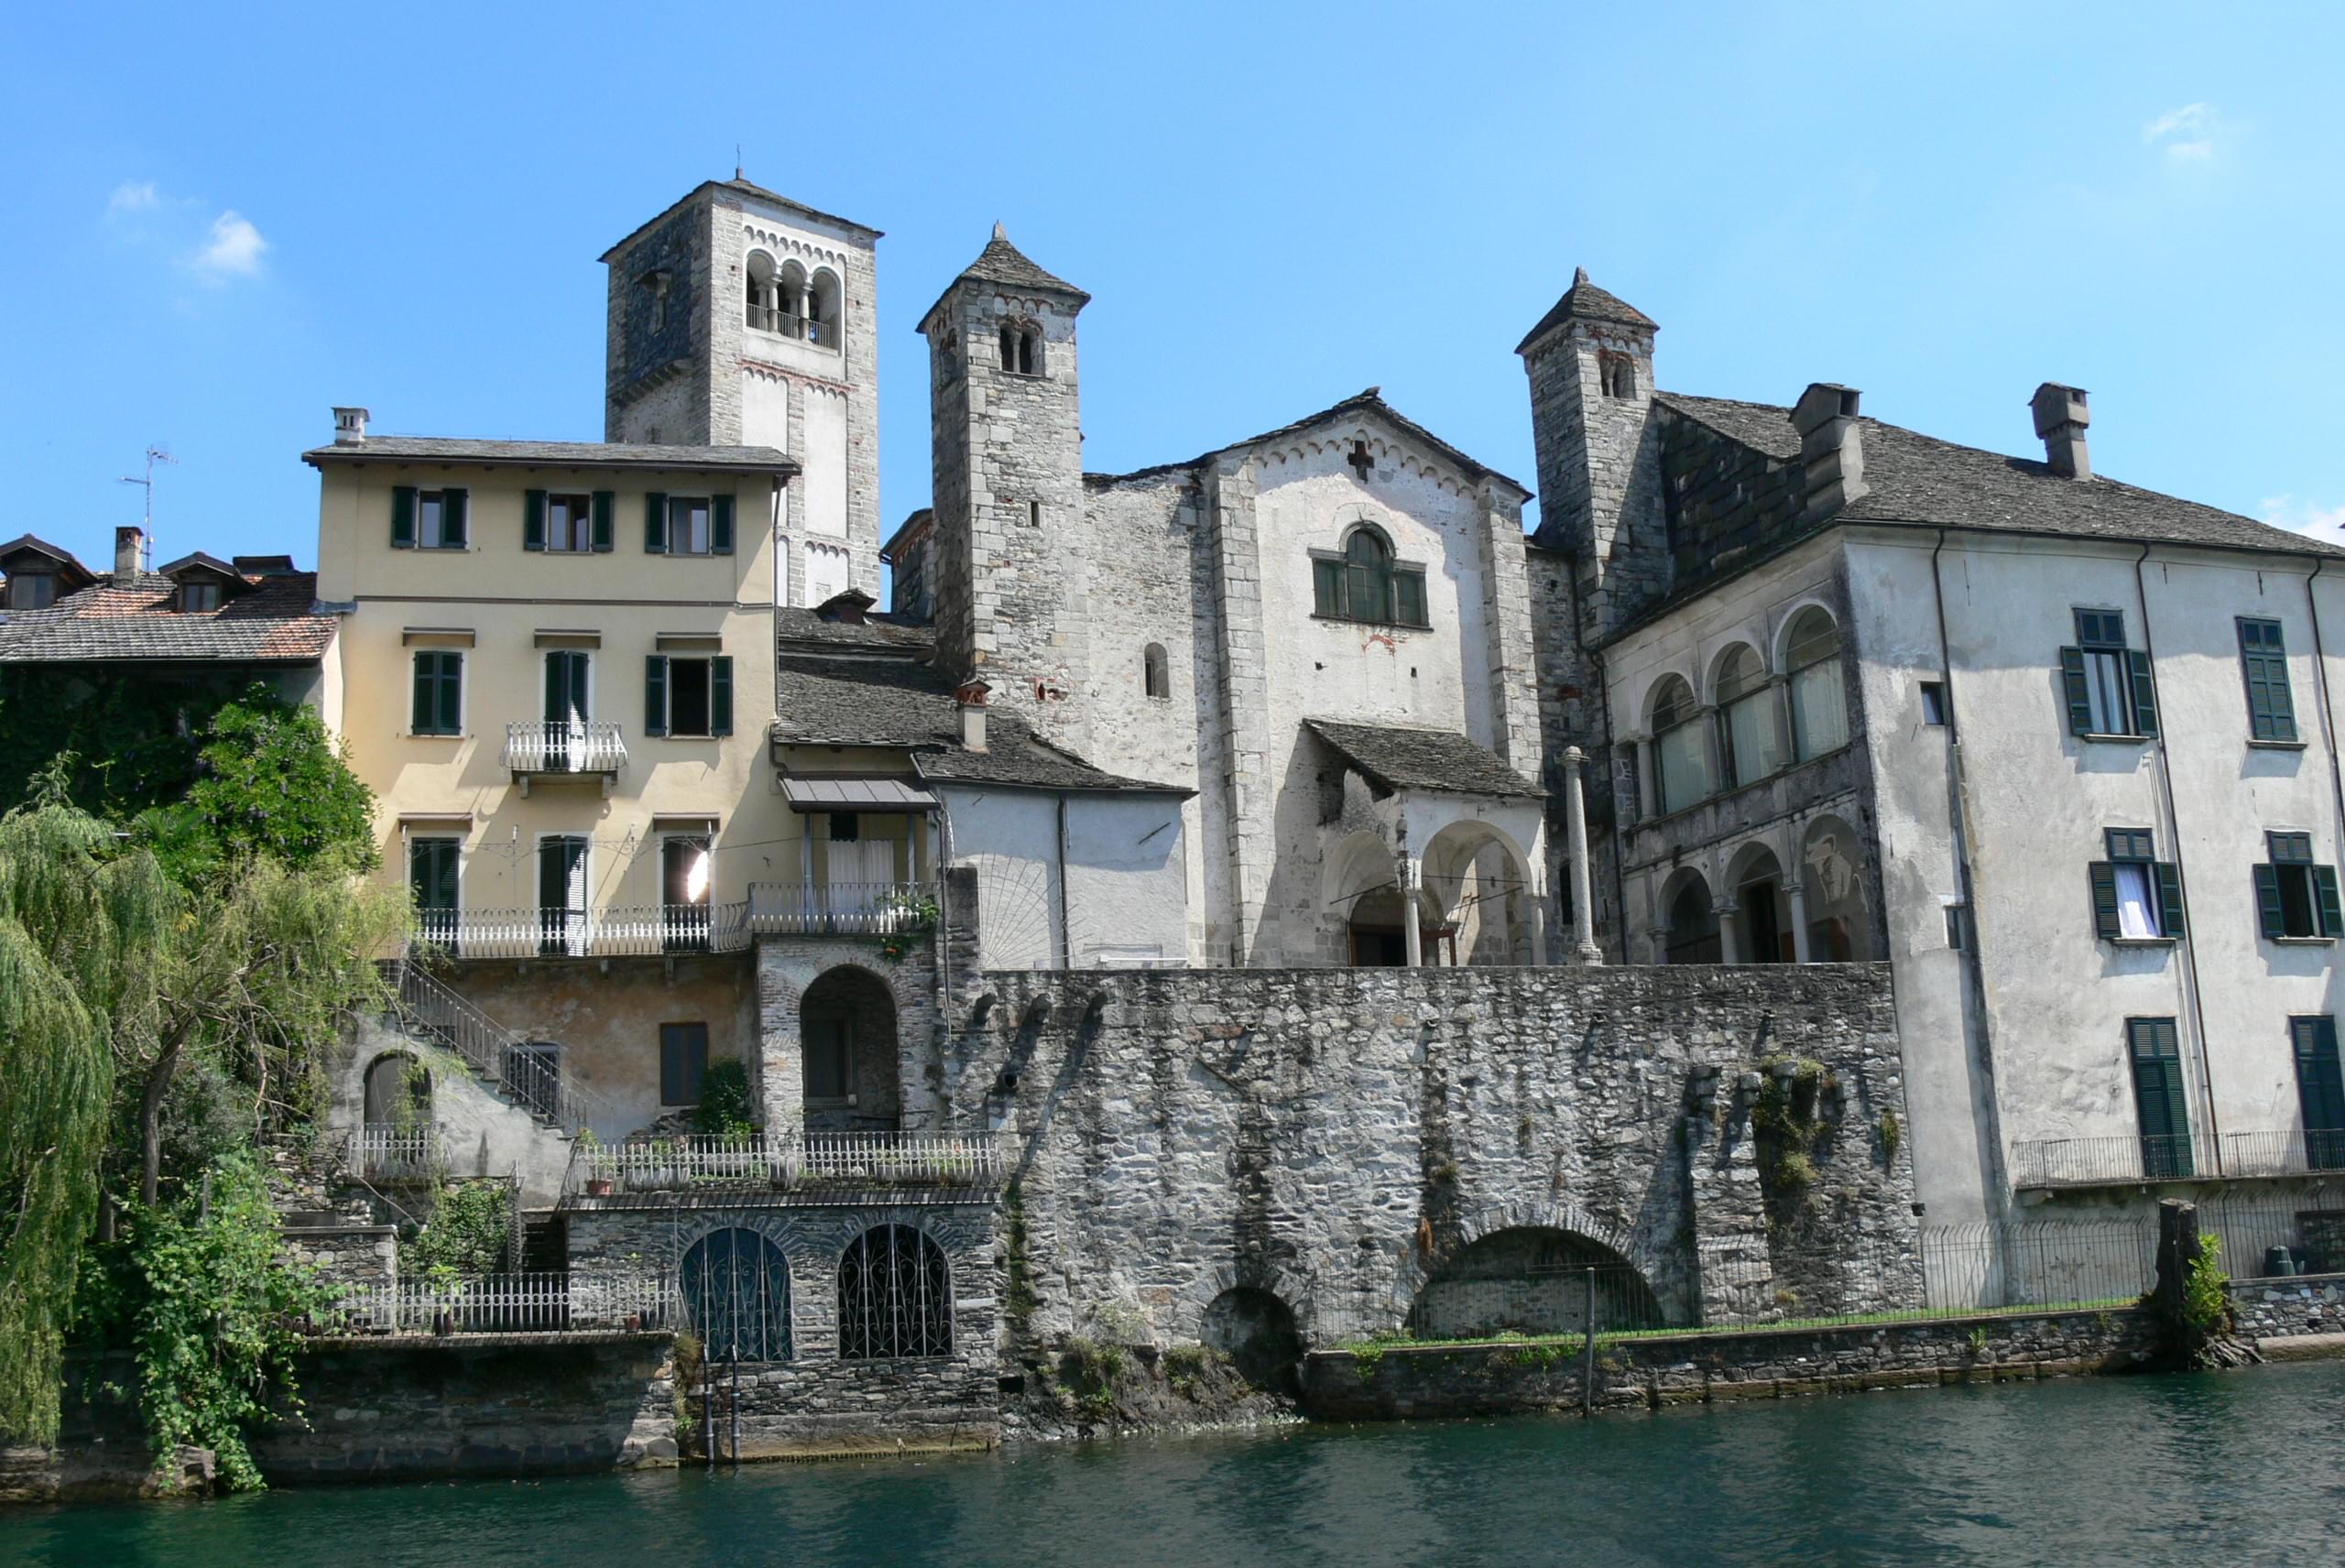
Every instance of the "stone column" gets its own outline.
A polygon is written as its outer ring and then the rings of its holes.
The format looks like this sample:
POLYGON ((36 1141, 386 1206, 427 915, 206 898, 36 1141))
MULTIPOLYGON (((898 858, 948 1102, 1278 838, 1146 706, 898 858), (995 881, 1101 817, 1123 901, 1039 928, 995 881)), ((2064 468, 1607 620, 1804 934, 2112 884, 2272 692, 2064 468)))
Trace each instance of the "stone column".
POLYGON ((1634 746, 1637 763, 1640 808, 1642 820, 1651 821, 1660 815, 1656 749, 1653 737, 1649 735, 1625 737, 1634 746))
POLYGON ((1703 728, 1708 766, 1709 795, 1722 794, 1731 787, 1728 768, 1729 748, 1724 733, 1723 711, 1715 706, 1703 709, 1704 724, 1703 728))
POLYGON ((1810 939, 1804 877, 1799 867, 1795 866, 1786 874, 1784 885, 1794 941, 1794 962, 1803 964, 1812 962, 1810 939))
POLYGON ((1592 895, 1583 779, 1586 755, 1578 746, 1571 746, 1562 755, 1565 771, 1566 808, 1574 910, 1575 955, 1582 964, 1601 964, 1602 953, 1593 936, 1592 895))
POLYGON ((1795 759, 1792 721, 1793 717, 1788 677, 1777 676, 1771 682, 1773 691, 1780 767, 1789 767, 1795 759))
POLYGON ((1719 897, 1714 905, 1718 925, 1721 962, 1728 964, 1737 964, 1743 962, 1740 953, 1740 939, 1736 921, 1738 905, 1732 894, 1719 897))
POLYGON ((1404 948, 1408 967, 1422 966, 1424 961, 1417 892, 1420 877, 1420 865, 1413 857, 1405 854, 1396 857, 1396 875, 1400 884, 1400 895, 1402 910, 1404 948))
POLYGON ((799 289, 796 309, 800 323, 799 332, 802 337, 812 337, 813 330, 813 298, 810 281, 799 289))

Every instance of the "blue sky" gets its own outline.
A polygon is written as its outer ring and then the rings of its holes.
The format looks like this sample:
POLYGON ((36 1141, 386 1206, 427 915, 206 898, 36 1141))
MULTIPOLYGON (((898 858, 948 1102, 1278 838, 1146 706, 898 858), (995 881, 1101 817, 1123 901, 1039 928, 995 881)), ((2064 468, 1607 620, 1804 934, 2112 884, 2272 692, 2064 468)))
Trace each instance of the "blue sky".
POLYGON ((158 549, 315 553, 315 477, 297 453, 330 438, 329 404, 365 403, 384 432, 595 440, 600 436, 604 248, 703 179, 730 175, 736 141, 751 179, 880 228, 883 518, 889 528, 928 496, 925 370, 914 319, 1000 221, 1037 261, 1095 294, 1082 321, 1086 467, 1111 472, 1194 455, 1379 384, 1398 408, 1495 467, 1532 479, 1529 415, 1515 343, 1580 266, 1658 320, 1664 388, 1787 403, 1812 379, 1863 387, 1867 413, 1998 451, 2035 451, 2024 399, 2046 377, 2091 388, 2095 468, 2112 476, 2333 535, 2345 515, 2339 429, 2345 130, 2334 87, 2345 9, 2038 4, 1945 6, 866 6, 682 9, 576 3, 541 18, 489 5, 239 7, 232 27, 204 6, 10 7, 0 30, 0 194, 11 221, 0 257, 0 466, 25 525, 100 563, 141 498, 120 482, 153 441, 180 458, 158 485, 158 549))

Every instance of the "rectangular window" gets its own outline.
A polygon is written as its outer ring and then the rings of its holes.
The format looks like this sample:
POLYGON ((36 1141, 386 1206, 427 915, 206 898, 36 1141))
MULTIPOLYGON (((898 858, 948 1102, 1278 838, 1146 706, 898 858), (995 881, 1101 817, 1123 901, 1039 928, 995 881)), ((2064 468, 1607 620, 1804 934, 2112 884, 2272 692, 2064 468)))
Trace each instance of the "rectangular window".
POLYGON ((666 552, 672 554, 705 554, 710 552, 710 506, 707 499, 699 497, 670 497, 668 503, 668 525, 666 552))
POLYGON ((2305 1136, 2307 1169, 2317 1171, 2345 1170, 2345 1073, 2341 1073, 2336 1023, 2331 1017, 2291 1018, 2290 1027, 2305 1136))
POLYGON ((1312 559, 1314 615, 1371 624, 1424 627, 1431 624, 1423 568, 1390 565, 1388 557, 1380 555, 1368 561, 1316 556, 1312 559))
POLYGON ((653 655, 647 660, 646 735, 690 738, 727 736, 733 733, 732 659, 729 656, 693 657, 653 655))
POLYGON ((454 488, 426 490, 402 486, 393 489, 393 544, 430 550, 462 550, 467 547, 468 492, 454 488))
POLYGON ((1779 735, 1777 697, 1772 690, 1762 686, 1756 693, 1734 700, 1724 711, 1730 772, 1736 787, 1747 786, 1779 770, 1783 763, 1779 735))
POLYGON ((2313 864, 2310 834, 2302 833, 2266 833, 2268 863, 2252 867, 2261 933, 2273 940, 2332 940, 2345 934, 2345 910, 2340 910, 2339 880, 2335 867, 2313 864))
POLYGON ((573 835, 547 835, 539 840, 539 901, 541 953, 548 955, 584 956, 587 947, 588 871, 588 839, 573 835))
POLYGON ((1966 948, 1964 920, 1964 907, 1958 903, 1948 903, 1944 908, 1947 948, 1960 952, 1966 948))
POLYGON ((2070 731, 2082 736, 2147 737, 2157 733, 2154 693, 2147 653, 2127 648, 2121 612, 2079 609, 2073 611, 2078 644, 2059 650, 2070 731))
POLYGON ((1707 740, 1707 720, 1697 718, 1663 732, 1654 743, 1660 775, 1659 799, 1663 814, 1676 812, 1706 799, 1712 793, 1707 740))
POLYGON ((850 843, 859 841, 859 818, 853 813, 833 812, 828 815, 828 840, 833 843, 850 843))
POLYGON ((2241 659, 2251 720, 2251 738, 2259 741, 2292 743, 2298 739, 2281 626, 2274 620, 2241 617, 2237 622, 2241 659))
POLYGON ((1944 726, 1947 723, 1944 683, 1936 681, 1922 681, 1919 686, 1924 724, 1934 726, 1944 726))
POLYGON ((665 1105, 695 1105, 701 1100, 708 1054, 708 1031, 705 1022, 666 1023, 660 1026, 661 1103, 665 1105))
POLYGON ((2096 932, 2102 939, 2120 941, 2155 941, 2176 939, 2185 934, 2185 914, 2178 865, 2155 860, 2153 835, 2149 830, 2110 829, 2105 834, 2107 860, 2089 864, 2089 876, 2096 932))
POLYGON ((210 613, 217 610, 221 605, 222 585, 217 583, 189 582, 181 583, 178 590, 178 608, 180 613, 210 613))
POLYGON ((546 550, 557 552, 587 552, 593 549, 592 517, 593 504, 591 495, 585 494, 551 495, 547 500, 546 550))
POLYGON ((420 649, 414 653, 413 663, 410 735, 421 736, 453 736, 462 734, 462 693, 464 654, 458 650, 420 649))
POLYGON ((2136 1100, 2143 1176, 2153 1180, 2182 1178, 2193 1174, 2191 1139, 2176 1023, 2171 1018, 2136 1018, 2126 1020, 2136 1100))
POLYGON ((666 952, 705 951, 709 943, 711 887, 710 838, 701 833, 667 836, 661 842, 662 911, 662 950, 666 952))
POLYGON ((802 1024, 804 1055, 804 1094, 810 1103, 851 1104, 848 1068, 851 1053, 851 1025, 848 1019, 833 1018, 807 1018, 802 1024))
POLYGON ((409 885, 424 941, 453 951, 456 935, 461 840, 454 837, 414 837, 409 842, 409 885))
POLYGON ((55 574, 49 572, 24 572, 10 575, 7 582, 9 609, 20 611, 46 609, 54 604, 56 580, 55 574))

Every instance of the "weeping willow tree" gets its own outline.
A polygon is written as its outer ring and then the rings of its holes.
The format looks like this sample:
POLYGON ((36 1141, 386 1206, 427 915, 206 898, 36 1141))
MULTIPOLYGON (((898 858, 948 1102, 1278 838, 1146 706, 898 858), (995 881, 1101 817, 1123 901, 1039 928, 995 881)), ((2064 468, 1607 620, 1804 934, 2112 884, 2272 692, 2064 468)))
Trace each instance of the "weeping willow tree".
POLYGON ((175 930, 183 900, 144 851, 117 852, 113 833, 96 820, 53 801, 0 816, 0 1430, 44 1443, 53 1438, 58 1421, 60 1367, 80 1263, 99 1203, 118 1047, 150 1034, 158 994, 159 955, 175 930))

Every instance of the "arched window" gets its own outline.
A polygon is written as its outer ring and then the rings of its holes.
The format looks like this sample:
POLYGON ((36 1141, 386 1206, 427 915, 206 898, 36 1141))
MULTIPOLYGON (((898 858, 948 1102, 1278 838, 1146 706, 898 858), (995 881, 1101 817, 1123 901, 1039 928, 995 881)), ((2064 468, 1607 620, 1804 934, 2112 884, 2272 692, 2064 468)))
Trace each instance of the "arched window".
POLYGON ((1635 397, 1633 363, 1625 355, 1604 351, 1599 355, 1598 366, 1602 391, 1606 397, 1617 399, 1628 399, 1635 397))
POLYGON ((842 318, 840 284, 834 275, 824 269, 814 274, 810 286, 805 334, 807 341, 825 349, 838 349, 842 340, 841 323, 842 318))
POLYGON ((1795 757, 1803 762, 1844 746, 1849 738, 1838 629, 1827 612, 1812 605, 1800 613, 1791 626, 1786 647, 1795 757))
POLYGON ((1696 877, 1688 877, 1672 897, 1667 907, 1666 961, 1672 964, 1718 964, 1723 957, 1718 914, 1706 884, 1696 877))
POLYGON ((1657 800, 1663 814, 1681 811, 1708 797, 1713 790, 1705 723, 1689 684, 1680 677, 1670 676, 1655 691, 1652 712, 1658 777, 1657 800))
POLYGON ((804 335, 804 314, 808 308, 809 287, 805 270, 800 263, 794 260, 783 264, 776 280, 776 311, 773 329, 787 337, 799 338, 804 335))
POLYGON ((1040 329, 1033 324, 1004 321, 999 330, 1000 367, 1005 371, 1030 376, 1041 376, 1043 372, 1043 346, 1040 329))
POLYGON ((1428 625, 1423 569, 1396 565, 1391 543, 1380 530, 1364 523, 1352 531, 1340 556, 1314 555, 1314 612, 1320 615, 1375 624, 1422 626, 1428 625))
POLYGON ((763 251, 753 251, 748 256, 746 269, 746 319, 747 326, 769 332, 777 330, 780 301, 778 297, 776 267, 773 256, 763 251))
POLYGON ((1777 771, 1783 765, 1782 746, 1775 702, 1757 651, 1747 644, 1731 648, 1718 667, 1716 699, 1724 719, 1728 774, 1736 788, 1751 784, 1777 771))
POLYGON ((943 1250, 930 1238, 906 1225, 888 1225, 868 1230, 850 1244, 841 1259, 838 1280, 839 1353, 842 1359, 876 1359, 950 1355, 952 1348, 951 1296, 948 1267, 943 1250))
POLYGON ((1168 659, 1162 644, 1151 643, 1145 648, 1143 658, 1145 695, 1152 699, 1169 699, 1171 692, 1168 659))
POLYGON ((684 1255, 680 1282, 686 1317, 702 1342, 704 1358, 710 1363, 785 1361, 791 1356, 790 1290, 786 1257, 779 1247, 755 1231, 737 1227, 715 1230, 694 1244, 684 1255))

